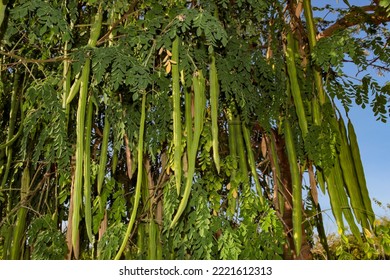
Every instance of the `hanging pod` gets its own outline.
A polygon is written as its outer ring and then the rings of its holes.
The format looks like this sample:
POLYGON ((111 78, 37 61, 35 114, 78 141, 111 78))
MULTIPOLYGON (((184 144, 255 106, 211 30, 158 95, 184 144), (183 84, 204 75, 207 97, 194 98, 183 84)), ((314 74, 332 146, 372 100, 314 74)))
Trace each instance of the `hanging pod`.
POLYGON ((296 254, 299 255, 300 253, 302 242, 302 190, 301 179, 296 153, 295 145, 290 123, 286 117, 284 125, 285 140, 288 158, 290 168, 292 187, 292 201, 293 205, 292 209, 293 227, 293 238, 296 254))
POLYGON ((139 132, 138 147, 138 157, 137 176, 137 180, 135 190, 134 201, 130 219, 124 238, 120 247, 115 257, 115 260, 119 260, 126 246, 128 240, 132 231, 135 221, 140 200, 141 196, 141 187, 143 179, 143 160, 144 138, 145 127, 146 111, 146 93, 143 93, 142 96, 141 115, 139 132))
POLYGON ((327 193, 326 192, 325 180, 324 171, 322 170, 316 169, 316 178, 319 186, 323 194, 327 193))
POLYGON ((30 175, 29 168, 30 167, 26 166, 23 171, 21 181, 20 204, 21 205, 17 213, 16 225, 13 231, 13 238, 11 250, 11 259, 16 260, 20 259, 20 252, 23 244, 21 244, 26 227, 26 220, 28 211, 25 207, 26 203, 26 199, 29 191, 30 185, 30 175))
POLYGON ((241 177, 239 178, 243 178, 244 182, 249 185, 248 173, 247 158, 245 151, 245 145, 243 139, 243 134, 241 126, 241 121, 239 116, 235 116, 233 121, 234 125, 233 127, 234 129, 234 135, 236 139, 237 155, 238 156, 239 170, 241 177))
MULTIPOLYGON (((86 107, 88 91, 88 86, 91 64, 90 58, 87 58, 83 67, 80 80, 80 87, 76 123, 76 134, 77 136, 76 149, 75 180, 74 189, 73 208, 74 210, 72 218, 72 244, 75 249, 77 245, 80 216, 80 211, 82 200, 83 172, 84 142, 84 136, 86 107)), ((88 43, 88 47, 95 47, 100 34, 102 23, 103 12, 100 6, 94 18, 94 21, 91 28, 90 37, 88 43)))
POLYGON ((280 169, 278 155, 277 156, 275 137, 272 132, 269 136, 263 136, 265 137, 268 148, 268 158, 269 158, 273 174, 274 186, 276 192, 275 197, 278 203, 279 211, 282 215, 284 214, 285 206, 285 191, 283 183, 281 180, 281 173, 280 169))
MULTIPOLYGON (((103 134, 103 138, 102 140, 100 156, 99 164, 99 168, 97 180, 97 187, 98 195, 100 195, 102 191, 103 184, 106 173, 107 158, 108 152, 109 133, 110 131, 110 123, 107 114, 106 114, 104 122, 103 134)), ((100 205, 101 210, 103 213, 104 209, 104 205, 100 205)))
MULTIPOLYGON (((315 46, 317 42, 316 37, 317 31, 315 26, 314 19, 312 11, 311 0, 306 0, 301 2, 303 2, 303 8, 306 21, 306 27, 308 31, 308 38, 310 49, 310 51, 313 51, 315 46)), ((320 106, 324 104, 326 99, 325 97, 325 93, 323 89, 323 86, 321 74, 314 66, 313 68, 313 74, 315 83, 317 90, 317 92, 318 100, 316 96, 315 98, 315 102, 319 102, 320 106)), ((320 115, 312 114, 316 117, 320 115)), ((321 120, 319 117, 318 121, 321 122, 321 120)), ((315 107, 316 105, 312 106, 315 107)))
POLYGON ((148 259, 152 260, 156 260, 157 258, 157 245, 158 225, 153 221, 155 220, 151 219, 149 221, 149 254, 148 259))
MULTIPOLYGON (((311 65, 312 70, 315 84, 317 91, 314 95, 312 101, 312 109, 313 123, 316 125, 320 125, 322 121, 321 112, 321 107, 325 102, 325 92, 324 94, 322 79, 321 74, 314 65, 311 65)), ((306 25, 310 50, 312 52, 317 42, 316 39, 316 29, 312 12, 311 1, 309 0, 305 0, 303 3, 304 13, 306 21, 306 25)))
POLYGON ((2 238, 3 236, 2 247, 2 260, 6 260, 10 258, 10 250, 12 245, 13 233, 13 226, 9 225, 6 226, 8 227, 3 227, 2 238))
POLYGON ((340 234, 344 233, 345 228, 342 214, 341 203, 339 195, 339 191, 336 189, 339 187, 339 188, 344 186, 341 186, 337 186, 335 182, 335 177, 334 175, 335 171, 333 167, 326 176, 326 184, 330 200, 331 208, 334 216, 336 220, 336 222, 338 229, 338 233, 340 234))
POLYGON ((90 96, 88 103, 87 116, 85 134, 84 160, 84 212, 86 229, 88 237, 90 242, 93 243, 92 228, 92 221, 91 198, 91 160, 90 149, 91 137, 93 113, 93 106, 92 97, 90 96))
POLYGON ((179 71, 179 48, 180 40, 178 36, 176 36, 173 42, 172 49, 172 59, 175 63, 172 63, 172 90, 173 112, 172 110, 173 118, 173 133, 174 155, 174 166, 175 180, 177 192, 177 195, 180 195, 181 182, 182 172, 182 151, 181 144, 182 140, 181 115, 180 101, 181 97, 179 80, 180 82, 179 71))
POLYGON ((86 105, 88 88, 88 84, 90 69, 90 59, 87 59, 85 63, 84 67, 82 71, 82 80, 80 88, 79 102, 78 106, 76 124, 76 135, 77 133, 76 152, 75 176, 73 204, 72 229, 72 244, 74 248, 77 247, 77 239, 79 227, 80 216, 80 212, 82 200, 83 174, 83 167, 84 145, 84 133, 85 117, 86 105))
POLYGON ((3 3, 3 1, 0 1, 0 26, 1 26, 5 17, 5 12, 7 7, 7 3, 6 5, 7 2, 3 3))
POLYGON ((243 124, 242 127, 243 134, 246 146, 247 153, 249 165, 251 169, 252 176, 255 183, 256 190, 259 196, 261 205, 264 205, 264 197, 262 193, 262 189, 259 180, 258 175, 256 169, 256 163, 254 157, 253 151, 251 146, 250 135, 249 129, 247 128, 245 124, 243 124))
POLYGON ((354 214, 358 221, 363 227, 368 229, 369 225, 367 215, 359 185, 355 168, 355 164, 353 160, 350 147, 348 141, 346 128, 343 120, 341 116, 338 121, 340 137, 340 149, 339 156, 340 164, 344 181, 347 188, 350 199, 350 201, 354 214))
POLYGON ((191 189, 193 177, 195 172, 196 155, 198 150, 199 142, 202 130, 203 130, 204 118, 206 101, 205 94, 205 81, 201 69, 194 74, 193 78, 194 100, 194 109, 195 113, 194 120, 194 130, 193 137, 191 145, 187 151, 188 153, 188 174, 186 179, 186 183, 183 195, 176 213, 171 223, 170 228, 173 228, 178 221, 185 209, 187 205, 191 189))
POLYGON ((294 40, 292 32, 288 30, 287 35, 286 60, 287 69, 291 95, 292 95, 295 108, 298 119, 299 125, 302 132, 303 137, 307 136, 308 130, 307 120, 306 118, 305 111, 302 99, 297 73, 294 56, 295 54, 294 40))
POLYGON ((139 223, 137 226, 137 244, 136 242, 137 250, 137 254, 139 259, 141 259, 143 258, 143 254, 145 249, 144 247, 145 229, 145 224, 143 223, 139 223))
POLYGON ((148 219, 148 254, 147 259, 154 260, 158 259, 159 234, 159 227, 155 220, 155 195, 156 187, 153 180, 151 172, 151 165, 149 159, 145 159, 144 168, 143 182, 142 195, 142 201, 144 209, 149 208, 148 219))
POLYGON ((350 119, 348 121, 348 130, 349 142, 354 165, 355 167, 355 171, 357 175, 357 179, 359 186, 366 215, 372 227, 375 219, 374 210, 373 212, 371 201, 367 187, 366 182, 364 171, 357 139, 355 131, 352 123, 350 119))
POLYGON ((332 209, 333 214, 336 220, 336 223, 338 227, 338 232, 340 235, 345 233, 344 217, 347 222, 349 226, 351 231, 360 243, 361 239, 359 230, 356 224, 349 204, 342 172, 338 158, 336 158, 334 165, 326 175, 326 183, 332 209))
POLYGON ((211 51, 210 78, 209 76, 210 88, 210 101, 211 117, 212 137, 213 157, 216 168, 218 173, 220 173, 220 160, 219 151, 218 128, 218 108, 219 90, 219 86, 216 66, 215 59, 215 55, 214 51, 211 51))
POLYGON ((230 182, 227 186, 228 192, 229 190, 228 197, 228 204, 227 215, 232 218, 235 213, 237 202, 238 185, 237 172, 237 145, 235 132, 233 118, 232 110, 228 109, 226 112, 226 116, 228 120, 228 136, 229 150, 229 154, 233 162, 233 166, 231 170, 230 178, 230 182))
POLYGON ((351 231, 360 244, 362 241, 359 229, 356 223, 352 213, 351 208, 349 204, 344 182, 341 168, 339 160, 339 158, 336 158, 333 172, 336 189, 339 199, 340 206, 342 210, 344 216, 349 226, 351 231))
POLYGON ((184 71, 183 69, 180 73, 181 75, 181 82, 184 90, 185 100, 185 121, 186 141, 187 149, 192 146, 193 132, 193 97, 192 93, 188 92, 186 87, 184 71))

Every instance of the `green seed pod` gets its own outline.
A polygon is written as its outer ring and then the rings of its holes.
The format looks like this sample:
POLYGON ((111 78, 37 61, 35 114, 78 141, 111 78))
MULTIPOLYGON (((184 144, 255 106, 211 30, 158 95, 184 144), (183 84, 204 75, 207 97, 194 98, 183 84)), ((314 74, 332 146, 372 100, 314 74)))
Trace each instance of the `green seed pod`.
POLYGON ((177 194, 180 195, 181 182, 182 172, 182 151, 181 144, 182 140, 181 115, 180 101, 181 97, 179 80, 180 82, 179 71, 179 43, 180 41, 177 35, 173 42, 172 51, 172 59, 175 63, 172 64, 172 85, 173 113, 173 133, 174 155, 174 163, 175 181, 177 190, 177 194))
POLYGON ((220 172, 220 162, 219 151, 218 128, 218 108, 219 90, 219 86, 216 66, 215 63, 215 54, 213 51, 211 54, 210 77, 209 76, 210 88, 210 100, 211 118, 212 136, 213 156, 215 165, 218 173, 220 172))
POLYGON ((194 97, 194 109, 195 113, 194 120, 194 136, 191 147, 188 152, 188 174, 184 191, 183 196, 181 200, 177 211, 171 223, 170 228, 173 228, 178 221, 185 209, 187 205, 191 189, 193 177, 195 172, 195 168, 196 156, 198 149, 201 133, 203 129, 205 108, 206 99, 205 96, 205 80, 203 76, 202 71, 197 71, 193 77, 194 97))
POLYGON ((288 118, 285 121, 285 139, 288 158, 290 168, 292 185, 292 199, 293 207, 292 211, 293 225, 293 237, 296 253, 298 256, 300 253, 302 242, 302 191, 301 178, 299 170, 294 141, 290 124, 288 118))

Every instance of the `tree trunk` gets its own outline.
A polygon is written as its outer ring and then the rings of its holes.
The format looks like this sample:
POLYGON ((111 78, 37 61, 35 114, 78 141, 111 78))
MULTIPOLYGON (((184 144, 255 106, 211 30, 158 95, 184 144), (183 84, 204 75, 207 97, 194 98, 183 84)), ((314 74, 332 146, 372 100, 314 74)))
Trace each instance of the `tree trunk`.
MULTIPOLYGON (((292 205, 292 186, 290 169, 288 160, 285 149, 285 142, 281 135, 280 135, 274 130, 273 135, 275 142, 276 150, 280 168, 280 182, 282 186, 279 191, 281 191, 284 198, 284 209, 283 213, 279 213, 283 223, 285 227, 285 231, 287 238, 287 243, 284 248, 284 259, 312 259, 311 248, 308 242, 305 230, 303 229, 304 225, 302 223, 302 246, 300 254, 297 256, 295 252, 293 237, 292 205)), ((277 205, 275 208, 278 209, 277 205)))

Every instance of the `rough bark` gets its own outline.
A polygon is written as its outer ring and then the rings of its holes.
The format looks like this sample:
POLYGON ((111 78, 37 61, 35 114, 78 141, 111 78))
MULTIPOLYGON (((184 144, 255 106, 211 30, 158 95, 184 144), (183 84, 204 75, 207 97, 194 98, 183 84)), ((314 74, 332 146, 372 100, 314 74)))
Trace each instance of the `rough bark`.
MULTIPOLYGON (((297 256, 295 252, 292 231, 293 231, 292 210, 292 185, 290 169, 288 160, 285 149, 285 144, 284 140, 281 135, 274 131, 272 136, 275 138, 276 150, 279 162, 281 179, 280 181, 283 186, 285 202, 283 215, 282 213, 281 217, 282 221, 285 227, 285 231, 287 235, 287 239, 288 243, 284 246, 284 259, 304 259, 302 260, 312 259, 311 248, 308 242, 306 233, 304 229, 302 228, 302 246, 300 254, 297 256)), ((302 227, 304 226, 302 223, 302 227)))

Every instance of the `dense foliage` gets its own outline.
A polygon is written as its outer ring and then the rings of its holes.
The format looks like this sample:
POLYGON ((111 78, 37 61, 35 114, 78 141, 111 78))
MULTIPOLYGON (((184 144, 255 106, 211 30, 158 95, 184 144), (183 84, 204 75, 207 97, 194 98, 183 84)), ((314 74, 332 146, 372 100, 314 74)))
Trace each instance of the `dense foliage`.
POLYGON ((389 71, 389 1, 374 1, 361 8, 348 4, 349 9, 335 9, 330 6, 314 8, 309 1, 204 0, 200 1, 173 0, 89 1, 62 0, 0 0, 0 127, 0 249, 3 259, 254 259, 312 258, 313 232, 317 231, 324 248, 328 248, 322 222, 321 208, 318 202, 318 189, 329 195, 339 234, 344 237, 349 229, 359 244, 369 244, 367 236, 378 234, 352 121, 344 117, 352 103, 371 107, 378 120, 386 121, 390 112, 390 84, 381 84, 368 74, 360 80, 343 74, 343 64, 353 63, 362 71, 375 69, 381 73, 389 71), (312 16, 327 11, 337 12, 338 18, 330 21, 312 16))
POLYGON ((327 236, 328 244, 327 252, 317 237, 317 239, 312 250, 313 254, 313 258, 321 260, 328 259, 330 255, 333 259, 346 260, 386 260, 390 259, 390 227, 388 218, 383 218, 375 221, 374 228, 374 234, 366 231, 365 241, 362 243, 357 240, 354 236, 349 234, 340 236, 332 233, 327 236))

